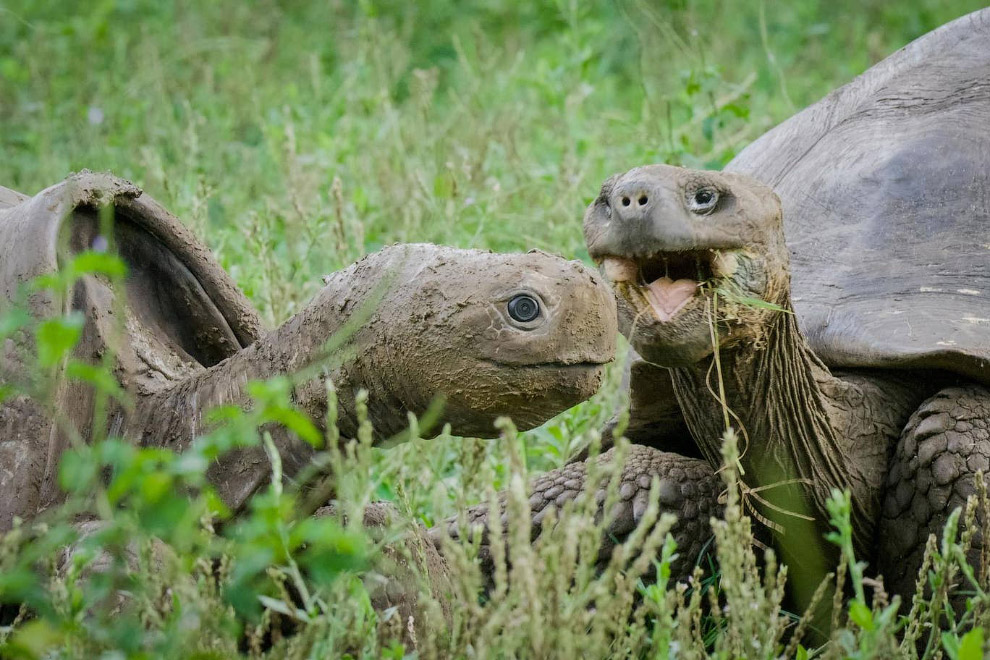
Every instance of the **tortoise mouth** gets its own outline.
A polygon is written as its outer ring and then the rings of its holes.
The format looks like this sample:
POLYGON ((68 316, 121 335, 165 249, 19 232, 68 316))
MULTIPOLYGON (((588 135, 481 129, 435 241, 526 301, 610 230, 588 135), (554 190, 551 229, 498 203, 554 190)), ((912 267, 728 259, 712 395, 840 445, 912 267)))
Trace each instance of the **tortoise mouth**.
POLYGON ((576 371, 592 370, 602 368, 614 360, 610 357, 608 358, 591 358, 575 362, 565 361, 521 362, 504 361, 495 359, 488 359, 487 362, 500 368, 507 367, 518 369, 539 371, 548 369, 578 372, 576 371))
POLYGON ((737 250, 700 249, 680 251, 661 251, 645 257, 604 256, 598 261, 617 293, 638 310, 649 310, 654 319, 661 323, 671 322, 684 310, 705 297, 705 292, 723 280, 730 278, 735 270, 737 250))

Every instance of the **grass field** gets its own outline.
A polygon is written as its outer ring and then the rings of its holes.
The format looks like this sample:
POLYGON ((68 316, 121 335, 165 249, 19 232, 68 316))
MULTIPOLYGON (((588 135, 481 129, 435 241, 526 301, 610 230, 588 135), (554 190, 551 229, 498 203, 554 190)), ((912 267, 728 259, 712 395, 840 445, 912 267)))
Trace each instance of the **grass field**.
POLYGON ((744 3, 682 0, 663 6, 635 1, 610 3, 420 2, 188 2, 5 0, 0 6, 0 183, 29 193, 82 168, 111 171, 135 181, 200 232, 271 321, 285 318, 319 286, 319 276, 393 241, 428 241, 501 250, 545 249, 581 257, 580 213, 607 175, 647 161, 719 167, 750 140, 919 35, 982 4, 973 1, 744 3))
MULTIPOLYGON (((607 175, 650 161, 719 168, 751 140, 926 31, 984 5, 978 0, 742 2, 707 0, 524 3, 505 0, 454 3, 443 0, 226 2, 127 0, 0 0, 0 184, 31 194, 81 169, 108 170, 132 180, 190 225, 216 252, 226 268, 273 326, 295 312, 321 285, 321 276, 391 242, 432 242, 513 252, 536 248, 586 260, 580 229, 582 211, 607 175)), ((66 585, 33 630, 45 644, 66 643, 71 657, 118 650, 124 656, 218 657, 252 650, 240 637, 241 615, 201 578, 175 589, 199 618, 191 644, 161 641, 183 629, 181 616, 141 614, 140 624, 101 627, 85 620, 85 587, 66 585)), ((472 440, 443 439, 369 453, 358 462, 371 471, 354 491, 392 500, 427 524, 511 482, 511 446, 472 440)), ((522 438, 523 460, 534 470, 557 466, 607 418, 619 399, 614 377, 601 396, 522 438)), ((336 583, 302 654, 403 655, 399 647, 355 646, 355 632, 373 629, 373 617, 350 581, 345 594, 336 583)), ((446 649, 468 657, 549 657, 551 635, 493 633, 478 621, 504 614, 505 631, 532 614, 522 600, 507 600, 471 618, 490 650, 454 635, 446 649)), ((615 632, 586 623, 592 651, 618 655, 648 652, 615 646, 615 632)), ((676 617, 673 603, 678 597, 653 594, 656 615, 676 617)), ((214 555, 265 547, 260 534, 214 555)), ((13 550, 0 551, 0 568, 23 565, 13 550)), ((187 552, 210 544, 191 530, 187 552)), ((878 642, 857 657, 881 657, 886 647, 878 642)), ((704 641, 714 650, 719 628, 714 624, 704 641)), ((186 573, 194 574, 195 557, 182 557, 186 573)), ((875 629, 887 634, 894 624, 877 619, 875 629)), ((770 597, 760 616, 775 616, 770 597)), ((759 654, 773 656, 771 639, 759 654)))

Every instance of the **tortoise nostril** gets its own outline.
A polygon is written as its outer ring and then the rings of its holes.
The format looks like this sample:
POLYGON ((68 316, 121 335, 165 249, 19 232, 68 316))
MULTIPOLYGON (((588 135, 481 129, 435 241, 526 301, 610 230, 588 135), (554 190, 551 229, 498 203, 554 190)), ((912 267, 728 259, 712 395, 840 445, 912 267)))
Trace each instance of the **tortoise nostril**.
POLYGON ((648 201, 648 197, 645 195, 641 195, 638 200, 639 205, 646 205, 648 201))
POLYGON ((628 197, 623 197, 621 201, 622 205, 625 206, 629 206, 631 202, 630 198, 628 197))

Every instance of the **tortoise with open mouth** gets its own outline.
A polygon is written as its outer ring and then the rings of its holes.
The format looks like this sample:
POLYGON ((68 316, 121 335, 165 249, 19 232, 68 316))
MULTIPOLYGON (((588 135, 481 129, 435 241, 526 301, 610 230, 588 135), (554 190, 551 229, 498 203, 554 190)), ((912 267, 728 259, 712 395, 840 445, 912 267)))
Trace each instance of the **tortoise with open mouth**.
POLYGON ((692 364, 712 352, 712 330, 721 334, 721 340, 730 344, 752 338, 746 328, 751 323, 757 324, 775 305, 767 302, 781 297, 787 281, 771 275, 786 269, 786 248, 782 235, 763 231, 757 220, 779 215, 777 198, 769 188, 751 185, 747 177, 655 165, 635 169, 607 180, 585 218, 585 235, 591 257, 600 263, 617 294, 621 319, 637 346, 643 346, 648 361, 671 366, 692 364), (730 310, 737 322, 710 328, 710 320, 720 299, 724 312, 730 310))
MULTIPOLYGON (((655 165, 637 168, 607 180, 585 215, 584 230, 589 252, 602 267, 617 294, 620 326, 644 361, 632 375, 633 399, 651 399, 653 420, 679 413, 681 421, 660 429, 640 419, 636 441, 668 449, 670 434, 688 434, 701 456, 717 467, 721 434, 729 424, 743 433, 742 462, 749 487, 768 487, 756 509, 773 522, 775 543, 790 567, 796 591, 810 597, 823 570, 834 564, 836 548, 822 539, 829 517, 824 503, 834 488, 851 492, 854 543, 859 556, 869 560, 893 593, 911 594, 929 533, 939 535, 949 513, 976 491, 975 475, 990 466, 990 136, 990 9, 961 18, 923 37, 751 144, 721 173, 655 165)), ((983 522, 976 532, 972 560, 983 550, 983 522)))
MULTIPOLYGON (((830 519, 824 503, 834 488, 850 491, 855 551, 883 576, 888 590, 906 597, 913 591, 929 534, 939 536, 949 513, 976 491, 976 473, 990 469, 990 131, 990 8, 965 16, 924 36, 758 139, 719 173, 650 164, 607 179, 586 211, 583 229, 590 255, 601 265, 617 296, 620 328, 639 354, 629 370, 631 417, 626 435, 636 444, 623 474, 627 506, 618 513, 617 538, 634 528, 653 474, 664 479, 665 507, 693 524, 699 510, 716 510, 712 471, 720 462, 720 440, 727 425, 739 430, 745 483, 761 490, 755 508, 774 530, 774 544, 790 567, 789 580, 798 604, 807 604, 821 577, 836 561, 837 548, 823 539, 830 519)), ((581 492, 583 471, 570 464, 535 481, 531 503, 534 515, 581 492)), ((706 526, 682 528, 679 541, 688 554, 701 545, 706 526)), ((970 558, 978 565, 987 521, 980 521, 970 558)), ((472 518, 488 520, 480 509, 472 518)))

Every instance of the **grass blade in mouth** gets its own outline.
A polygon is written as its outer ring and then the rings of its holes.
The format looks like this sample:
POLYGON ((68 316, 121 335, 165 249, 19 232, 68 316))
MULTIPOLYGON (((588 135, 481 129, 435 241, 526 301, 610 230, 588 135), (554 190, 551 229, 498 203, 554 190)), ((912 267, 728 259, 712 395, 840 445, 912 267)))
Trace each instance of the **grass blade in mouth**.
POLYGON ((719 284, 714 290, 718 296, 732 303, 739 304, 748 307, 771 310, 791 314, 793 312, 777 304, 766 301, 762 299, 742 294, 735 283, 728 281, 719 284))

